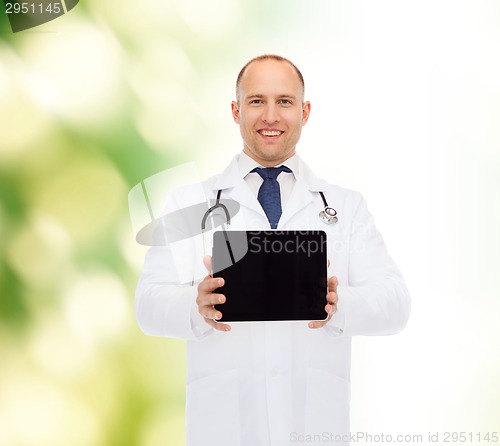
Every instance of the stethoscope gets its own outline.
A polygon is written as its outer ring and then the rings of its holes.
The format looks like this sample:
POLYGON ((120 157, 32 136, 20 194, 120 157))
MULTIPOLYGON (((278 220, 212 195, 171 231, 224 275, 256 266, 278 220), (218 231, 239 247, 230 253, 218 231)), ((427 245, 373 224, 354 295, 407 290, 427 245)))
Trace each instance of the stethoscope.
POLYGON ((338 222, 337 211, 333 208, 329 206, 323 193, 323 192, 319 191, 320 196, 321 195, 324 205, 324 210, 320 211, 319 216, 320 220, 324 223, 328 225, 334 224, 338 222))
MULTIPOLYGON (((324 204, 324 210, 319 212, 319 217, 322 222, 328 225, 334 224, 338 222, 337 211, 333 208, 329 206, 323 192, 319 191, 321 197, 324 204)), ((224 211, 226 219, 226 225, 229 225, 231 220, 229 211, 226 206, 222 203, 220 203, 220 198, 222 190, 218 190, 216 201, 215 205, 211 206, 205 213, 202 219, 201 226, 202 231, 204 234, 206 227, 206 222, 211 213, 217 209, 221 209, 224 211)))

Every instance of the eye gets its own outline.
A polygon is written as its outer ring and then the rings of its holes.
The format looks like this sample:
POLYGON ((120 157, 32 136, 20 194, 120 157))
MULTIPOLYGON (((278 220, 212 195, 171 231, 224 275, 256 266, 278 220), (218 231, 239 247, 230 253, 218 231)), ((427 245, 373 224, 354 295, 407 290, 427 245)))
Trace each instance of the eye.
POLYGON ((260 99, 253 99, 248 103, 253 104, 261 104, 262 102, 262 100, 260 99))
POLYGON ((292 101, 288 99, 281 99, 277 102, 281 105, 292 105, 292 101))

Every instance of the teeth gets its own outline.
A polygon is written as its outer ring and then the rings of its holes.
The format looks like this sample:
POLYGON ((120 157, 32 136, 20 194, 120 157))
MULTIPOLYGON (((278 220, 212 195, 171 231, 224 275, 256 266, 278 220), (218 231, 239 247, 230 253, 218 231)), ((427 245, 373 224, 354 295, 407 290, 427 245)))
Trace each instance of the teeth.
POLYGON ((281 131, 267 131, 263 130, 262 132, 261 130, 261 134, 265 136, 279 136, 281 133, 281 131))

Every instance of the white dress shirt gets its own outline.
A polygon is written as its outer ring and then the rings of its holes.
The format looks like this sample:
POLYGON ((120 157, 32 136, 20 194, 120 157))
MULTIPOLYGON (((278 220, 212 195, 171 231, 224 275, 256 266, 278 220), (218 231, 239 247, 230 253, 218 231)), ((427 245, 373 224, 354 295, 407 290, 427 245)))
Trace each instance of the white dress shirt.
MULTIPOLYGON (((292 171, 291 173, 283 172, 276 178, 280 186, 281 206, 283 211, 285 209, 285 205, 290 195, 296 180, 299 174, 299 166, 297 154, 294 155, 281 164, 287 167, 292 171)), ((240 152, 238 160, 238 165, 240 173, 256 198, 258 196, 258 192, 264 180, 262 178, 257 172, 250 172, 257 167, 263 167, 263 166, 243 152, 240 152)))

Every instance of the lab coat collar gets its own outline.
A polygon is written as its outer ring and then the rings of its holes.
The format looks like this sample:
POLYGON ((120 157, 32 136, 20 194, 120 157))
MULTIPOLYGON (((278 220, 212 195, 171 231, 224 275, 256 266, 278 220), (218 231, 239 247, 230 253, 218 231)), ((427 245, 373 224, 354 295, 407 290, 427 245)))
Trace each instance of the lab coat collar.
MULTIPOLYGON (((289 198, 284 208, 278 227, 282 227, 297 213, 313 201, 315 193, 327 190, 328 184, 324 180, 318 179, 304 162, 298 157, 299 172, 296 177, 296 181, 289 198)), ((212 186, 213 192, 230 189, 227 192, 230 198, 260 214, 265 217, 262 207, 244 180, 238 166, 238 154, 233 159, 229 165, 215 180, 212 186)))
MULTIPOLYGON (((223 190, 236 187, 244 182, 238 167, 238 158, 241 154, 237 154, 223 172, 216 179, 213 184, 212 189, 216 191, 219 190, 223 190)), ((303 185, 309 191, 314 192, 325 191, 328 186, 327 182, 316 177, 306 164, 298 156, 299 172, 296 181, 303 185)))
POLYGON ((244 180, 239 170, 238 161, 239 154, 236 155, 228 166, 215 180, 212 187, 214 193, 219 190, 228 190, 228 197, 260 214, 265 215, 261 206, 257 199, 252 193, 250 189, 244 180))

